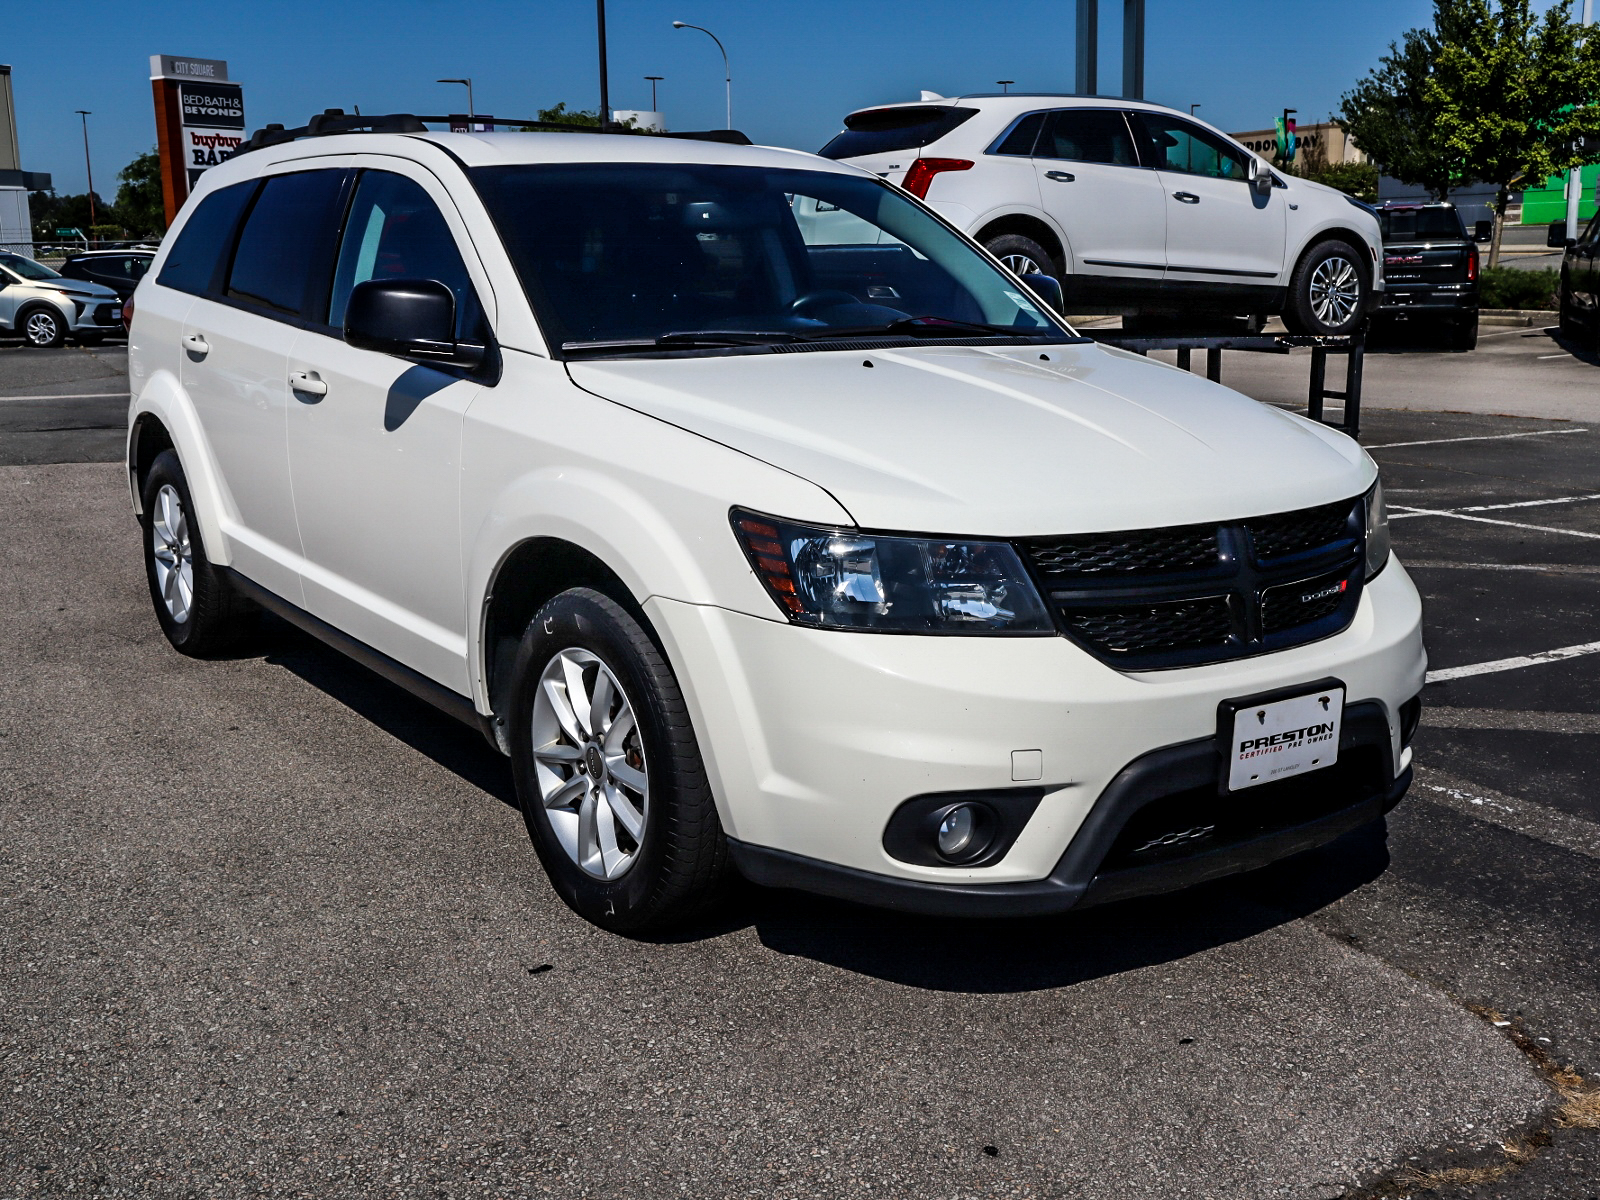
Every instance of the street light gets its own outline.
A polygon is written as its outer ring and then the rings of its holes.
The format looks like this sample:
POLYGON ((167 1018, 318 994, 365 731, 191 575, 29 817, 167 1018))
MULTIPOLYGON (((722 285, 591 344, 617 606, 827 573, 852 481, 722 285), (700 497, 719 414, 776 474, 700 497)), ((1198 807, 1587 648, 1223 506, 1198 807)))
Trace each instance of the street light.
POLYGON ((1191 116, 1194 116, 1197 109, 1202 106, 1199 102, 1191 103, 1190 108, 1191 112, 1191 116))
POLYGON ((673 21, 672 24, 675 29, 691 28, 706 33, 716 43, 724 58, 725 72, 726 106, 726 121, 728 130, 733 128, 731 113, 731 76, 726 49, 717 37, 709 30, 703 27, 679 21, 673 21))
POLYGON ((93 114, 91 110, 75 110, 80 116, 82 124, 86 166, 86 171, 88 179, 88 197, 90 218, 91 236, 97 221, 95 210, 93 182, 86 117, 93 114))
MULTIPOLYGON (((1566 199, 1566 221, 1565 238, 1574 240, 1578 237, 1579 211, 1582 195, 1582 184, 1581 169, 1569 169, 1567 176, 1566 199)), ((1592 0, 1583 0, 1580 23, 1585 26, 1591 25, 1593 18, 1592 0)))
POLYGON ((468 92, 468 104, 469 130, 475 116, 475 111, 473 97, 473 84, 471 78, 462 78, 458 79, 438 79, 436 83, 447 84, 457 84, 464 85, 468 92))
POLYGON ((1009 86, 1014 84, 1016 81, 1009 79, 1004 79, 996 81, 998 85, 1002 86, 1004 93, 1008 94, 1009 86))
POLYGON ((652 86, 652 99, 651 112, 658 112, 657 101, 657 84, 665 78, 658 76, 646 76, 645 79, 651 82, 652 86))

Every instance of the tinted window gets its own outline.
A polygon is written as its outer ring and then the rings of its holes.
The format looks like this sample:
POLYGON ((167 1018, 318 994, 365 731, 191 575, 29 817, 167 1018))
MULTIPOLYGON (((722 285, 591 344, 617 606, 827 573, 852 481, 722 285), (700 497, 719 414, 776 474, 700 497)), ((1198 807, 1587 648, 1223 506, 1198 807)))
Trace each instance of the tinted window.
POLYGON ((1093 163, 1134 166, 1138 164, 1132 138, 1122 112, 1102 109, 1059 110, 1051 114, 1035 152, 1037 156, 1093 163))
POLYGON ((1034 147, 1048 114, 1041 112, 1030 114, 1022 118, 995 148, 992 152, 1000 155, 1031 156, 1034 152, 1034 147))
POLYGON ((319 170, 269 177, 244 222, 228 279, 226 294, 289 314, 300 314, 317 279, 326 282, 325 268, 339 221, 336 207, 345 173, 335 170, 319 170))
POLYGON ((229 245, 240 214, 256 187, 256 182, 252 181, 224 188, 206 197, 184 223, 158 277, 159 285, 195 294, 203 294, 210 288, 229 245))
POLYGON ((418 183, 390 172, 369 171, 362 174, 346 225, 334 278, 328 324, 342 328, 351 289, 357 284, 373 279, 431 279, 444 283, 456 296, 457 334, 464 337, 478 319, 476 296, 461 255, 439 210, 418 183))
POLYGON ((944 105, 934 106, 909 105, 900 107, 868 110, 852 114, 845 119, 846 131, 838 135, 818 152, 823 157, 838 159, 923 147, 944 136, 975 114, 977 110, 944 105))
POLYGON ((1228 179, 1247 180, 1247 154, 1206 130, 1180 118, 1158 113, 1140 112, 1131 116, 1145 131, 1146 165, 1169 171, 1228 179))
POLYGON ((1466 234, 1457 210, 1450 208, 1418 208, 1379 209, 1378 214, 1384 242, 1436 239, 1465 240, 1466 234))
POLYGON ((40 281, 62 277, 58 273, 43 265, 23 256, 0 251, 0 265, 25 280, 40 281))

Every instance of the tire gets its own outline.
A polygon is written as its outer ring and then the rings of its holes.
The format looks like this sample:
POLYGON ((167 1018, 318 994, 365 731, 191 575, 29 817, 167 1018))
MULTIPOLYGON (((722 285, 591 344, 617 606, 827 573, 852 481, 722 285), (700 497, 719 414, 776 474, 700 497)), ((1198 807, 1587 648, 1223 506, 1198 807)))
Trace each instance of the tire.
POLYGON ((1366 314, 1371 296, 1371 285, 1365 255, 1343 241, 1330 240, 1316 244, 1299 262, 1291 279, 1283 319, 1290 332, 1303 335, 1342 336, 1353 333, 1366 314))
POLYGON ((1062 269, 1039 243, 1022 235, 1004 234, 987 240, 984 247, 1016 275, 1034 273, 1047 274, 1061 281, 1063 277, 1062 269))
POLYGON ((59 312, 49 305, 36 305, 22 311, 16 318, 15 327, 23 336, 26 345, 38 349, 48 349, 60 346, 66 337, 66 324, 59 312))
POLYGON ((730 873, 729 853, 684 699, 673 672, 637 619, 610 597, 589 588, 573 588, 547 602, 526 627, 517 655, 510 707, 511 753, 516 789, 531 841, 557 893, 574 911, 595 925, 619 933, 644 934, 682 922, 716 901, 730 873), (596 730, 591 707, 603 694, 604 730, 596 730), (579 693, 579 703, 567 702, 572 689, 579 693))
POLYGON ((176 453, 169 449, 155 457, 141 487, 144 555, 151 598, 164 635, 177 651, 198 658, 230 647, 248 631, 255 609, 208 560, 198 526, 191 516, 195 510, 185 476, 176 453))
POLYGON ((1581 323, 1571 310, 1570 297, 1564 286, 1559 295, 1559 332, 1562 337, 1581 344, 1584 330, 1581 323))
POLYGON ((1475 313, 1469 317, 1453 320, 1446 325, 1444 343, 1451 350, 1464 352, 1474 350, 1477 344, 1479 328, 1477 314, 1475 313))

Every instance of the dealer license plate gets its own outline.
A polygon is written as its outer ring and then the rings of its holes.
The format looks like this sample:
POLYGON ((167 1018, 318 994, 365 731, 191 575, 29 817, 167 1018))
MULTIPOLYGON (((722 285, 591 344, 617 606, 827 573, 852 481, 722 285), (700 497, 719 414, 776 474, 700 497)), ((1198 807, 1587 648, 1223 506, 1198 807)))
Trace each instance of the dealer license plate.
POLYGON ((110 314, 113 320, 120 321, 122 318, 122 309, 119 305, 110 309, 110 314))
POLYGON ((1331 766, 1337 761, 1344 697, 1343 687, 1336 686, 1266 703, 1240 705, 1233 714, 1229 761, 1228 790, 1237 791, 1331 766))

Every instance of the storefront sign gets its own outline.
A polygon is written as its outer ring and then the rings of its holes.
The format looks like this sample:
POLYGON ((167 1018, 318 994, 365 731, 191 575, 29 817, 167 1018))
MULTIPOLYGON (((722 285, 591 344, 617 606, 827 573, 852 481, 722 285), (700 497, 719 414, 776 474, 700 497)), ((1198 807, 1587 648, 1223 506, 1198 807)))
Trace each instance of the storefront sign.
POLYGON ((230 81, 226 61, 154 54, 150 60, 166 217, 169 224, 203 172, 227 160, 244 141, 246 127, 241 85, 230 81))

